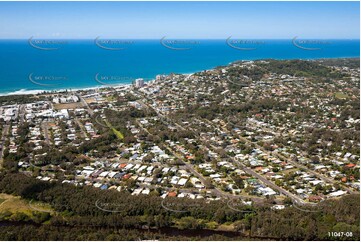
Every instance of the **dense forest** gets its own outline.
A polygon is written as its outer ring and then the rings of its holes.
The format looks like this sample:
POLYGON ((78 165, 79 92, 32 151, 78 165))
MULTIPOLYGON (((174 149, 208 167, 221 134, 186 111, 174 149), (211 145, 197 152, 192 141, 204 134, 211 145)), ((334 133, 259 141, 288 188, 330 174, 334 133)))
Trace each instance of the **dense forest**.
POLYGON ((335 239, 350 240, 359 240, 359 197, 355 195, 350 195, 337 200, 328 201, 313 212, 302 211, 292 207, 281 210, 271 210, 272 201, 261 206, 243 207, 232 209, 224 201, 204 202, 206 201, 174 198, 166 201, 167 206, 184 211, 180 213, 163 208, 162 198, 155 196, 131 196, 127 191, 121 192, 109 190, 104 191, 91 187, 78 187, 68 184, 43 182, 19 173, 2 172, 0 176, 0 192, 17 195, 30 201, 41 201, 51 204, 56 213, 39 212, 32 220, 24 214, 0 214, 0 221, 27 222, 26 225, 16 226, 4 226, 0 233, 0 239, 23 239, 28 238, 42 240, 58 239, 81 240, 122 240, 139 238, 144 239, 197 239, 197 237, 182 237, 181 235, 170 238, 160 232, 148 233, 148 229, 160 230, 164 228, 186 229, 195 230, 211 229, 218 224, 234 224, 234 232, 239 232, 239 236, 224 237, 224 234, 211 237, 202 237, 202 239, 263 239, 302 240, 331 240, 335 239), (329 237, 329 233, 334 231, 352 232, 353 236, 337 238, 329 237), (37 232, 30 233, 33 229, 37 232))

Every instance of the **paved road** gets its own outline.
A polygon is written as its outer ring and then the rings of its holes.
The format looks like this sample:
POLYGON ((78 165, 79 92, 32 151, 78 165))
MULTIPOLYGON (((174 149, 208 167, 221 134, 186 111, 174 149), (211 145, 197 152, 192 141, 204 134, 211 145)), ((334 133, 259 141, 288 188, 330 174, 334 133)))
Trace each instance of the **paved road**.
MULTIPOLYGON (((279 187, 262 176, 261 175, 246 167, 244 165, 230 157, 228 157, 232 160, 240 167, 246 172, 258 178, 263 182, 269 186, 277 190, 281 193, 289 197, 298 203, 303 203, 303 201, 299 198, 284 189, 279 187)), ((189 164, 190 163, 185 162, 183 157, 176 153, 169 147, 167 148, 174 156, 183 161, 184 165, 197 177, 201 180, 203 184, 207 183, 205 178, 194 169, 193 165, 189 164)), ((143 106, 151 109, 155 111, 162 121, 168 125, 172 122, 172 124, 178 127, 183 130, 187 129, 176 123, 173 122, 159 111, 155 109, 150 105, 140 100, 137 101, 143 106)), ((230 198, 242 198, 240 199, 250 198, 254 200, 256 198, 246 196, 229 194, 215 187, 212 191, 219 196, 223 196, 230 198)), ((137 122, 139 126, 149 134, 149 132, 141 123, 137 122)), ((147 97, 142 94, 139 96, 143 96, 146 101, 147 97)), ((200 138, 198 134, 194 131, 193 133, 200 138)), ((91 111, 90 107, 86 104, 91 111)), ((256 200, 262 200, 261 198, 256 200)), ((86 102, 82 99, 84 103, 86 102)))
MULTIPOLYGON (((233 164, 237 164, 236 165, 247 173, 257 178, 265 184, 270 187, 278 191, 279 193, 291 198, 293 200, 297 202, 298 203, 304 203, 304 201, 300 198, 288 191, 278 186, 272 182, 267 179, 263 176, 257 173, 253 170, 247 167, 243 164, 237 160, 230 156, 226 154, 225 155, 228 159, 232 161, 233 164)), ((213 149, 213 150, 215 153, 217 149, 218 150, 214 145, 210 144, 210 145, 213 149)), ((201 137, 198 138, 204 143, 208 141, 201 137)))
MULTIPOLYGON (((334 184, 336 183, 340 185, 347 191, 350 193, 358 193, 341 183, 340 183, 332 178, 324 176, 324 175, 317 172, 309 169, 308 167, 301 164, 292 160, 291 158, 287 157, 284 155, 277 152, 271 152, 266 150, 255 142, 253 142, 243 137, 238 135, 238 138, 243 141, 248 143, 251 144, 255 145, 255 147, 263 151, 263 152, 276 157, 283 161, 286 161, 298 168, 303 169, 324 181, 328 183, 334 184)), ((274 131, 268 128, 263 127, 263 129, 278 136, 281 134, 277 131, 274 131)), ((230 131, 224 128, 223 129, 224 132, 228 132, 230 131)), ((204 120, 206 121, 210 123, 212 123, 208 120, 204 120)), ((306 156, 305 152, 301 153, 306 156)))
POLYGON ((23 104, 21 104, 19 108, 19 112, 20 124, 23 124, 25 120, 25 105, 23 104))
MULTIPOLYGON (((265 184, 274 189, 278 191, 279 193, 291 198, 291 199, 299 204, 301 204, 305 203, 303 200, 290 192, 278 186, 261 175, 257 173, 243 164, 231 157, 227 155, 227 159, 228 157, 233 163, 238 165, 238 167, 242 168, 245 172, 253 176, 258 178, 260 180, 265 184)), ((184 130, 188 130, 193 131, 193 132, 199 139, 203 143, 208 141, 201 138, 195 131, 188 127, 188 129, 187 129, 176 123, 172 122, 173 124, 174 125, 184 130)), ((159 111, 155 110, 158 115, 159 116, 164 120, 170 121, 170 119, 159 112, 159 111)), ((148 107, 153 108, 150 106, 143 102, 140 103, 148 107)), ((212 145, 211 145, 214 150, 212 151, 218 150, 212 145)), ((224 192, 219 190, 219 194, 224 192)), ((207 122, 209 122, 213 125, 214 124, 209 121, 207 122)), ((251 141, 245 140, 249 143, 251 141)), ((147 100, 146 96, 144 98, 147 100)), ((228 129, 227 132, 229 132, 228 129)))
POLYGON ((3 130, 0 141, 2 148, 0 150, 0 169, 2 168, 3 158, 5 147, 4 147, 6 139, 6 135, 7 135, 9 131, 10 125, 4 125, 3 128, 3 130))
POLYGON ((81 123, 79 119, 75 117, 75 120, 79 126, 82 132, 83 136, 83 138, 88 138, 88 136, 86 132, 85 131, 84 125, 81 123))
MULTIPOLYGON (((249 140, 243 137, 238 135, 238 138, 246 143, 254 145, 257 148, 261 150, 265 153, 269 155, 274 156, 278 158, 283 161, 286 161, 298 168, 303 169, 317 177, 322 180, 329 183, 333 184, 337 183, 338 184, 335 180, 328 178, 321 174, 317 172, 311 170, 307 167, 294 161, 291 159, 277 152, 271 152, 266 150, 261 146, 256 143, 249 140)), ((340 184, 342 187, 350 193, 356 193, 351 189, 342 184, 340 184)), ((229 130, 228 130, 224 128, 222 130, 225 132, 229 133, 229 130)), ((302 201, 301 203, 306 203, 302 200, 297 201, 297 200, 295 201, 299 203, 298 204, 302 201)), ((285 191, 282 193, 285 194, 283 193, 288 191, 280 187, 279 188, 285 191)), ((213 125, 209 120, 205 121, 213 125)))
POLYGON ((48 123, 46 122, 42 122, 41 125, 41 127, 44 133, 44 137, 47 144, 49 145, 50 143, 48 128, 48 123))
MULTIPOLYGON (((302 203, 303 201, 299 198, 284 189, 279 187, 262 176, 250 169, 246 167, 237 161, 234 162, 246 172, 258 178, 263 182, 273 188, 274 188, 280 192, 280 193, 285 195, 298 202, 298 203, 302 203)), ((253 197, 251 197, 239 195, 235 195, 227 193, 217 188, 214 188, 215 193, 220 196, 225 196, 229 198, 240 198, 244 199, 247 198, 256 199, 253 197)), ((205 178, 200 174, 196 171, 192 165, 186 162, 184 162, 188 169, 204 183, 202 184, 206 184, 205 178)), ((183 130, 188 130, 193 131, 193 132, 202 142, 202 138, 193 130, 189 128, 187 129, 178 124, 174 122, 172 122, 172 124, 182 129, 183 130)), ((155 111, 167 125, 168 123, 169 125, 170 119, 159 112, 159 111, 155 110, 155 111)), ((183 157, 179 157, 179 155, 170 150, 175 156, 183 161, 183 157)), ((143 102, 141 102, 141 104, 148 107, 154 109, 150 106, 143 102)), ((235 160, 233 158, 229 157, 231 160, 235 160)), ((143 128, 140 123, 138 124, 143 128)))
MULTIPOLYGON (((239 139, 249 144, 253 144, 256 148, 269 155, 274 156, 278 158, 283 161, 285 161, 291 164, 300 169, 303 169, 317 177, 322 180, 328 183, 334 184, 336 183, 340 185, 347 191, 350 193, 356 193, 351 189, 349 188, 344 185, 339 183, 333 179, 331 179, 319 173, 309 169, 309 168, 303 165, 298 163, 287 157, 277 152, 273 152, 265 150, 264 148, 256 143, 249 140, 241 136, 238 136, 239 139)), ((226 129, 222 131, 225 131, 230 132, 226 129)))
MULTIPOLYGON (((303 204, 307 203, 297 196, 282 188, 276 185, 261 175, 237 161, 233 157, 227 157, 233 161, 246 172, 256 177, 264 183, 271 187, 275 189, 281 194, 285 195, 289 197, 294 201, 299 204, 303 204)), ((262 147, 255 143, 243 137, 239 136, 240 140, 241 140, 249 144, 254 144, 257 148, 270 155, 273 155, 284 161, 286 161, 290 163, 296 167, 306 170, 317 177, 327 182, 333 184, 337 182, 332 179, 328 178, 316 172, 309 169, 309 168, 291 160, 291 159, 284 156, 280 154, 267 151, 262 147)), ((202 139, 196 132, 188 127, 188 129, 172 121, 167 117, 159 111, 154 109, 153 107, 142 101, 140 101, 141 104, 149 108, 153 109, 162 120, 168 125, 171 121, 173 125, 174 125, 184 130, 191 130, 198 138, 202 139)), ((342 184, 341 184, 349 193, 356 193, 342 184)), ((229 130, 223 128, 222 131, 229 133, 229 130)), ((146 101, 147 99, 146 95, 141 94, 139 95, 143 96, 146 101)), ((215 125, 208 120, 204 120, 212 125, 215 125)), ((217 150, 215 146, 211 147, 216 150, 217 150)), ((219 191, 222 192, 224 191, 219 191)))
POLYGON ((90 115, 93 116, 94 112, 93 111, 88 104, 84 99, 83 97, 79 96, 78 96, 80 100, 87 109, 90 115))
POLYGON ((332 184, 336 184, 336 183, 340 185, 347 191, 350 193, 354 193, 356 192, 343 184, 338 182, 333 179, 327 177, 319 173, 309 169, 309 168, 303 165, 291 160, 292 159, 288 158, 281 154, 276 152, 272 152, 272 154, 273 154, 282 160, 288 161, 288 162, 297 167, 301 169, 305 169, 308 172, 319 178, 320 178, 325 181, 332 184))
MULTIPOLYGON (((183 166, 184 166, 205 185, 208 183, 205 178, 201 174, 196 171, 192 165, 184 161, 184 157, 179 154, 175 152, 168 146, 164 144, 164 145, 168 150, 171 153, 178 159, 182 161, 183 166)), ((215 195, 220 196, 224 196, 223 192, 217 188, 213 188, 215 189, 212 189, 215 195)), ((144 128, 142 124, 137 120, 138 125, 145 131, 149 134, 152 135, 146 128, 144 128)))
MULTIPOLYGON (((225 156, 229 159, 240 168, 244 170, 247 173, 257 178, 270 187, 278 191, 279 193, 291 198, 293 200, 300 204, 304 204, 304 201, 295 195, 288 191, 278 186, 261 175, 257 173, 243 164, 231 157, 227 155, 225 156)), ((192 128, 188 127, 187 131, 188 130, 193 131, 193 132, 199 139, 203 144, 207 142, 209 140, 206 140, 198 135, 192 128)), ((214 151, 218 150, 216 146, 210 145, 213 149, 213 151, 214 151)), ((185 128, 177 124, 174 124, 178 127, 185 129, 185 128)))

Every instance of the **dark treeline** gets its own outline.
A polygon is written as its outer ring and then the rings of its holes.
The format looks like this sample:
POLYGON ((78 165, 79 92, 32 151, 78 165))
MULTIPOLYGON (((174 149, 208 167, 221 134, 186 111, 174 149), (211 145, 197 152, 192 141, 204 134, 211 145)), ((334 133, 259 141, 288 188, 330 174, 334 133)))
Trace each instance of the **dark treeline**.
POLYGON ((313 77, 324 78, 340 78, 344 76, 339 72, 333 72, 327 67, 315 61, 293 60, 279 61, 273 60, 269 60, 269 64, 261 64, 262 68, 266 68, 268 72, 273 72, 279 74, 287 74, 293 76, 313 77))
POLYGON ((32 102, 36 100, 36 97, 33 95, 10 95, 8 96, 0 96, 0 106, 5 105, 11 105, 16 104, 27 103, 32 102))
MULTIPOLYGON (((210 228, 209 224, 213 223, 222 224, 227 222, 234 224, 234 230, 244 234, 249 234, 256 239, 262 237, 293 240, 319 240, 342 239, 359 240, 359 197, 355 195, 347 196, 338 200, 329 201, 315 212, 306 212, 292 208, 287 208, 283 210, 271 210, 267 205, 253 208, 243 207, 247 212, 239 212, 228 207, 225 202, 219 201, 207 203, 203 201, 197 201, 175 198, 171 200, 163 200, 157 196, 131 196, 128 192, 104 191, 91 187, 76 187, 70 184, 52 183, 46 183, 18 173, 0 173, 0 191, 10 194, 19 195, 24 199, 41 201, 51 204, 56 213, 51 215, 46 223, 50 228, 34 235, 38 239, 60 238, 65 239, 70 238, 66 230, 72 230, 73 238, 78 239, 92 240, 92 237, 81 237, 84 231, 84 227, 96 228, 100 231, 112 230, 113 232, 98 233, 100 237, 93 237, 100 240, 111 239, 106 236, 114 235, 115 240, 123 233, 115 232, 121 229, 162 228, 176 227, 183 229, 201 229, 210 228), (354 237, 330 238, 328 232, 352 232, 354 237), (184 210, 180 213, 165 209, 162 205, 174 210, 184 210)), ((18 233, 19 238, 28 234, 31 227, 25 226, 18 231, 24 231, 24 235, 18 233)), ((0 239, 5 239, 14 234, 1 232, 0 239)), ((22 216, 18 216, 20 221, 26 221, 22 216)), ((90 230, 88 236, 96 236, 90 230)), ((124 238, 133 239, 133 235, 124 238)))
POLYGON ((118 241, 159 240, 196 240, 210 241, 238 240, 250 239, 245 237, 231 235, 231 236, 216 234, 207 236, 186 235, 188 234, 177 231, 176 233, 170 233, 154 230, 117 229, 111 228, 83 227, 60 226, 46 225, 33 225, 17 223, 11 223, 10 226, 2 226, 0 230, 0 240, 15 241, 21 240, 24 241, 38 240, 67 241, 75 241, 79 240, 84 241, 118 241))
POLYGON ((220 114, 224 117, 229 117, 236 116, 240 118, 246 118, 248 114, 256 114, 262 112, 273 110, 287 110, 288 103, 284 102, 281 102, 271 98, 266 98, 262 99, 249 101, 227 106, 223 106, 216 102, 212 103, 212 105, 205 107, 198 105, 191 105, 187 106, 185 110, 180 110, 172 116, 180 119, 189 116, 191 117, 190 114, 194 116, 204 118, 210 120, 219 117, 220 114))
MULTIPOLYGON (((330 68, 320 63, 315 61, 293 60, 287 60, 281 61, 269 59, 266 63, 258 63, 253 69, 234 67, 229 68, 228 73, 231 81, 240 80, 247 86, 247 79, 243 78, 246 76, 252 80, 261 80, 265 74, 269 73, 284 74, 297 77, 320 78, 324 79, 333 78, 341 78, 345 76, 341 73, 336 71, 330 71, 330 68)), ((349 62, 354 64, 352 66, 356 68, 358 61, 354 60, 349 60, 349 62)), ((329 60, 327 64, 335 63, 329 60)))
MULTIPOLYGON (((161 204, 162 198, 155 196, 148 196, 144 195, 136 196, 131 196, 127 191, 121 192, 109 190, 105 191, 91 187, 77 187, 69 184, 53 183, 46 183, 18 173, 9 173, 5 175, 2 173, 0 184, 0 190, 7 193, 19 195, 26 199, 34 199, 52 204, 56 211, 61 212, 66 208, 79 222, 90 223, 89 225, 100 225, 99 221, 110 226, 134 226, 153 225, 161 227, 170 225, 173 218, 179 218, 187 216, 191 216, 198 219, 213 220, 219 223, 223 223, 229 221, 234 221, 242 219, 244 215, 225 207, 225 204, 219 201, 207 204, 201 200, 194 201, 187 199, 176 199, 181 207, 182 201, 189 212, 183 213, 174 213, 163 208, 161 204), (97 201, 100 207, 104 204, 114 204, 112 208, 104 208, 108 210, 117 210, 116 213, 105 212, 96 206, 97 201), (148 216, 149 220, 144 222, 140 220, 140 216, 148 216), (189 202, 195 203, 193 207, 189 207, 189 202), (124 219, 127 215, 130 219, 124 219), (81 217, 88 217, 82 220, 81 217)), ((174 204, 176 201, 170 201, 169 204, 174 204)))
POLYGON ((323 64, 329 66, 336 66, 340 67, 345 66, 352 68, 359 68, 360 66, 360 59, 358 58, 337 58, 333 59, 327 59, 317 60, 319 61, 323 64))

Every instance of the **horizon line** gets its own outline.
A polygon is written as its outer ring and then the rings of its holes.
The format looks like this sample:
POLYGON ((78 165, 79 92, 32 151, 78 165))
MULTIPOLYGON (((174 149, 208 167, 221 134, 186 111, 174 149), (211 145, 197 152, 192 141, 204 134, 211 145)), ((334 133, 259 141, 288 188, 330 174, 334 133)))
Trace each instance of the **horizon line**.
MULTIPOLYGON (((291 40, 297 37, 297 39, 304 40, 360 40, 360 38, 299 38, 296 36, 289 38, 249 38, 235 37, 231 39, 236 39, 241 40, 239 39, 248 40, 291 40)), ((31 36, 33 37, 25 38, 1 38, 0 36, 0 40, 27 40, 27 41, 32 38, 35 40, 36 39, 42 40, 46 39, 51 40, 94 40, 98 37, 92 38, 66 38, 44 37, 40 37, 42 38, 35 37, 31 36)), ((166 38, 169 40, 226 40, 230 37, 225 38, 172 38, 166 38)), ((118 40, 160 40, 165 37, 159 38, 120 38, 111 37, 107 38, 101 38, 107 40, 113 40, 111 39, 118 40)))

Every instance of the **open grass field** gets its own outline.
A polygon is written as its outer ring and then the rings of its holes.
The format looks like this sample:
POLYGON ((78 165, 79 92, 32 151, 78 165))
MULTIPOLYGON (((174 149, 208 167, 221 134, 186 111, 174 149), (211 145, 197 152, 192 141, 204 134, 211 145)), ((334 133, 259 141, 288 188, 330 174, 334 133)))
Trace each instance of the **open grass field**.
POLYGON ((295 168, 290 169, 284 170, 283 170, 281 174, 280 172, 281 176, 283 172, 283 174, 288 174, 292 172, 295 172, 299 169, 295 168))
POLYGON ((87 98, 84 98, 84 99, 87 104, 91 104, 92 103, 97 102, 97 100, 95 98, 91 97, 87 98))
POLYGON ((54 104, 54 109, 58 110, 65 109, 73 109, 80 108, 84 107, 84 104, 81 102, 78 102, 74 103, 70 103, 58 104, 54 104))
POLYGON ((0 213, 8 211, 12 213, 21 212, 31 216, 33 211, 54 213, 52 212, 54 212, 50 205, 43 203, 38 202, 28 201, 19 197, 20 196, 16 196, 0 193, 0 213))
POLYGON ((339 99, 347 99, 348 97, 349 96, 341 92, 336 92, 335 95, 336 98, 339 99))
POLYGON ((125 139, 124 138, 124 135, 119 131, 114 128, 106 119, 105 121, 108 127, 112 129, 113 133, 121 140, 125 139))

